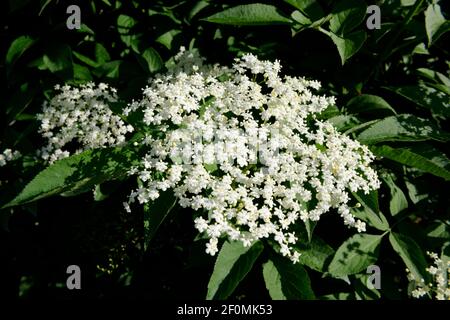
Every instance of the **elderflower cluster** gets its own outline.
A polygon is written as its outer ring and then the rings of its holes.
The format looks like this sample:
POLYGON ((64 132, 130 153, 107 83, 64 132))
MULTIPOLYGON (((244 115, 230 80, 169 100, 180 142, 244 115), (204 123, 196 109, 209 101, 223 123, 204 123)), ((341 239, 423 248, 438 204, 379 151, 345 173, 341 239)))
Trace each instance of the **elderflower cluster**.
POLYGON ((19 151, 14 151, 8 148, 1 153, 0 154, 0 167, 4 166, 8 163, 6 162, 12 161, 18 159, 21 155, 19 151))
POLYGON ((409 281, 413 281, 415 285, 415 289, 411 293, 414 298, 419 298, 428 294, 432 298, 439 300, 450 300, 450 259, 445 261, 438 257, 437 253, 430 252, 426 252, 433 260, 433 264, 425 270, 430 274, 432 278, 431 282, 427 284, 424 279, 417 279, 407 268, 407 276, 409 281))
POLYGON ((49 102, 44 103, 42 113, 37 116, 40 121, 39 131, 47 140, 47 144, 37 154, 50 163, 68 156, 72 153, 79 153, 85 150, 107 146, 114 146, 125 142, 126 134, 133 131, 133 127, 125 124, 120 117, 112 112, 109 105, 118 101, 115 89, 111 88, 106 84, 102 83, 96 86, 92 82, 77 88, 66 85, 62 87, 58 85, 54 88, 60 92, 49 102))
POLYGON ((246 246, 259 239, 270 238, 277 242, 282 254, 297 263, 300 255, 293 248, 298 239, 294 227, 299 223, 318 220, 327 212, 336 212, 342 217, 344 224, 355 228, 360 232, 365 230, 365 223, 355 218, 349 210, 349 193, 361 190, 366 193, 380 187, 376 172, 369 165, 374 157, 366 147, 336 131, 330 123, 318 119, 317 115, 335 102, 334 98, 315 94, 321 83, 300 78, 280 75, 280 62, 260 61, 250 53, 235 61, 231 68, 214 65, 205 65, 197 53, 182 50, 175 58, 175 63, 166 74, 158 75, 143 91, 143 98, 128 105, 124 111, 125 115, 141 114, 148 131, 141 144, 148 150, 139 165, 131 170, 129 174, 137 174, 141 183, 130 195, 126 210, 132 202, 147 203, 155 200, 166 190, 173 190, 181 206, 196 209, 195 227, 210 238, 205 251, 213 256, 218 250, 218 239, 223 236, 240 241, 246 246))

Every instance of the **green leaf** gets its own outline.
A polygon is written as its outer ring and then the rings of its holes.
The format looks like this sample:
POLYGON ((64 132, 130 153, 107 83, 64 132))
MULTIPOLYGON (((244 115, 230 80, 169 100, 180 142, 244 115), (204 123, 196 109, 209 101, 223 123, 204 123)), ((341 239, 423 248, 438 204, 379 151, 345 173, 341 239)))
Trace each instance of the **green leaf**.
POLYGON ((111 59, 109 54, 106 49, 102 44, 98 43, 96 43, 95 46, 95 55, 97 62, 101 64, 111 60, 109 59, 111 59))
POLYGON ((75 194, 91 190, 93 186, 105 181, 124 177, 129 169, 139 161, 134 152, 130 149, 122 148, 105 148, 101 149, 89 150, 79 154, 57 161, 42 171, 29 183, 25 187, 15 198, 3 207, 8 207, 20 205, 50 196, 67 192, 75 194))
POLYGON ((328 119, 328 120, 336 129, 340 131, 344 131, 352 128, 358 125, 360 125, 360 121, 357 117, 349 115, 339 115, 328 119))
POLYGON ((441 83, 446 86, 450 88, 450 80, 448 77, 441 73, 427 68, 419 68, 416 70, 418 74, 425 78, 437 83, 441 83))
POLYGON ((83 23, 80 25, 80 29, 76 29, 76 32, 84 34, 89 34, 94 36, 95 34, 95 33, 90 27, 83 23))
POLYGON ((294 264, 289 260, 278 257, 274 257, 263 265, 263 275, 265 283, 270 295, 273 300, 300 300, 315 299, 314 293, 311 287, 310 279, 306 270, 299 264, 294 264))
POLYGON ((394 148, 386 145, 380 146, 372 146, 370 149, 375 155, 387 158, 394 161, 416 168, 447 180, 450 180, 450 160, 443 154, 431 146, 426 144, 422 144, 408 147, 394 148))
POLYGON ((77 64, 74 63, 73 65, 74 69, 74 79, 85 81, 92 81, 93 79, 88 68, 84 66, 77 64))
POLYGON ((381 298, 381 294, 378 290, 374 288, 370 289, 368 285, 368 281, 370 274, 363 273, 355 276, 355 280, 353 284, 355 291, 355 296, 356 300, 376 300, 381 298))
POLYGON ((355 300, 353 293, 343 292, 339 292, 337 293, 329 294, 321 296, 320 299, 321 300, 355 300))
POLYGON ((367 94, 363 94, 353 98, 347 103, 346 108, 349 113, 357 114, 360 113, 370 113, 372 112, 377 115, 390 114, 388 115, 396 114, 396 111, 382 98, 378 96, 374 95, 367 94))
POLYGON ((49 47, 46 53, 43 57, 43 61, 46 66, 50 72, 57 74, 65 79, 69 79, 73 77, 73 70, 72 53, 71 49, 68 45, 64 44, 57 44, 49 47))
POLYGON ((219 253, 215 264, 214 269, 208 284, 207 300, 216 299, 222 300, 227 298, 231 295, 238 285, 252 268, 254 263, 263 250, 263 245, 259 242, 254 243, 252 246, 246 247, 239 241, 230 242, 226 241, 222 247, 219 253))
POLYGON ((322 120, 327 120, 333 117, 340 115, 340 112, 336 105, 330 105, 324 110, 318 114, 317 114, 316 118, 322 120))
POLYGON ((134 51, 139 52, 139 35, 136 34, 135 28, 137 21, 133 17, 126 15, 122 14, 117 17, 117 25, 119 34, 122 41, 127 47, 131 47, 134 51))
POLYGON ((295 246, 295 250, 300 252, 299 263, 305 265, 314 270, 321 272, 325 272, 328 264, 335 252, 333 248, 328 245, 324 240, 315 235, 310 242, 301 242, 295 246))
POLYGON ((329 32, 323 29, 318 29, 330 37, 333 42, 337 48, 341 61, 342 65, 344 65, 346 61, 350 58, 361 48, 367 37, 367 33, 361 30, 348 34, 343 37, 337 35, 331 32, 329 32))
POLYGON ((99 66, 100 64, 97 62, 82 54, 75 51, 72 51, 72 52, 75 57, 76 58, 87 65, 95 68, 99 66))
POLYGON ((419 118, 413 115, 407 114, 401 114, 403 115, 387 117, 375 123, 367 129, 361 132, 357 137, 359 141, 365 144, 375 144, 380 142, 393 141, 417 141, 434 140, 444 142, 450 140, 450 134, 441 130, 430 120, 419 118))
POLYGON ((418 190, 417 186, 411 182, 407 180, 405 180, 405 184, 407 188, 409 197, 412 203, 416 204, 421 201, 429 197, 429 194, 427 193, 422 193, 422 192, 418 190))
POLYGON ((97 184, 95 187, 94 192, 94 201, 102 201, 108 198, 108 195, 104 193, 103 192, 101 189, 101 184, 97 184))
POLYGON ((381 177, 384 180, 388 187, 390 191, 390 196, 391 196, 389 204, 391 214, 394 216, 408 207, 408 203, 406 197, 403 192, 395 183, 392 174, 387 174, 381 177))
POLYGON ((188 18, 190 22, 200 11, 209 6, 209 3, 206 1, 200 0, 193 6, 189 13, 188 18))
POLYGON ((415 278, 428 280, 428 274, 425 269, 427 268, 427 263, 423 253, 417 243, 411 238, 403 234, 395 233, 393 232, 389 234, 389 240, 393 248, 399 255, 409 270, 414 276, 415 278))
POLYGON ((414 5, 417 0, 401 0, 400 3, 401 1, 401 6, 410 6, 414 5))
POLYGON ((365 194, 361 191, 356 193, 352 193, 356 200, 363 206, 360 208, 354 208, 351 210, 353 215, 362 220, 368 222, 372 226, 379 230, 384 231, 389 230, 389 225, 385 217, 379 209, 378 197, 378 193, 376 190, 369 193, 370 194, 365 194))
POLYGON ((405 98, 409 101, 423 108, 428 109, 436 116, 446 117, 450 117, 450 104, 448 95, 435 89, 428 86, 422 84, 422 85, 413 86, 393 87, 387 87, 386 89, 392 91, 401 96, 405 98))
POLYGON ((299 10, 304 14, 308 16, 312 21, 315 21, 321 18, 325 15, 319 3, 315 0, 283 0, 286 2, 290 4, 299 10))
POLYGON ((17 91, 14 92, 9 100, 6 105, 6 113, 8 116, 8 122, 10 122, 18 117, 31 103, 38 90, 35 86, 31 85, 28 83, 24 83, 19 87, 17 91))
POLYGON ((380 243, 383 236, 381 235, 357 234, 346 240, 340 247, 339 247, 330 264, 328 269, 331 274, 336 277, 336 276, 340 277, 361 272, 377 261, 380 243))
POLYGON ((156 233, 159 227, 166 217, 174 207, 177 201, 172 190, 169 189, 161 193, 159 197, 151 203, 144 204, 144 250, 147 250, 149 243, 156 233))
POLYGON ((168 31, 159 36, 155 41, 163 45, 168 49, 171 50, 173 45, 173 40, 174 42, 175 37, 181 34, 181 31, 179 30, 174 29, 169 31, 168 31))
POLYGON ((9 77, 10 72, 11 72, 14 65, 19 58, 23 55, 25 51, 31 47, 36 41, 35 39, 30 36, 28 36, 24 35, 19 37, 12 42, 7 52, 5 62, 7 74, 9 77))
POLYGON ((163 62, 161 57, 158 52, 155 49, 151 48, 147 48, 142 54, 142 58, 145 60, 146 64, 146 69, 151 73, 155 72, 159 70, 163 67, 163 62))
POLYGON ((257 3, 253 4, 249 4, 236 6, 217 13, 210 16, 203 20, 214 23, 234 25, 266 25, 289 24, 293 22, 278 10, 275 6, 257 3))
POLYGON ((302 25, 310 25, 312 22, 305 14, 300 11, 296 10, 291 15, 292 19, 293 19, 297 22, 302 25))
POLYGON ((347 0, 343 1, 339 1, 333 9, 332 12, 332 17, 330 21, 330 29, 333 33, 337 35, 342 36, 350 32, 363 21, 366 14, 367 7, 363 1, 357 0, 347 0))
POLYGON ((430 4, 425 12, 425 23, 426 31, 428 39, 428 46, 430 46, 441 36, 446 32, 450 30, 450 22, 445 19, 441 12, 441 8, 440 8, 439 4, 435 3, 436 4, 430 4))
POLYGON ((446 223, 439 221, 433 221, 431 225, 426 229, 427 235, 428 237, 435 238, 440 238, 444 240, 446 240, 450 239, 450 228, 446 223))
POLYGON ((98 77, 103 77, 116 79, 119 78, 120 71, 120 67, 121 67, 123 61, 121 60, 116 60, 108 62, 102 64, 93 71, 94 74, 98 77))
POLYGON ((424 43, 423 42, 419 44, 413 49, 412 54, 418 54, 425 55, 429 55, 429 52, 424 43))

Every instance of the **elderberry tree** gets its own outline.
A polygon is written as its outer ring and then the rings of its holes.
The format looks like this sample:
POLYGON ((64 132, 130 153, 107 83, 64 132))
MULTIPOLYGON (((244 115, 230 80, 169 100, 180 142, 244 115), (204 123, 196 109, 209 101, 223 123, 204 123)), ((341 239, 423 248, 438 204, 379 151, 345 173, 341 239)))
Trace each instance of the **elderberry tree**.
POLYGON ((39 295, 41 282, 60 296, 65 275, 58 272, 82 260, 82 275, 88 275, 102 293, 86 290, 91 296, 107 295, 110 288, 136 295, 162 297, 309 299, 449 299, 448 285, 450 246, 448 183, 450 176, 448 110, 450 80, 446 47, 448 24, 444 2, 387 0, 376 5, 363 1, 282 1, 278 2, 159 1, 149 4, 116 0, 79 6, 81 13, 77 28, 65 29, 67 2, 10 3, 10 43, 0 67, 6 81, 1 93, 5 98, 5 116, 0 118, 4 131, 0 139, 1 237, 17 240, 3 243, 11 256, 8 288, 20 288, 19 295, 39 295), (25 32, 13 23, 26 11, 36 12, 38 28, 25 32), (39 254, 21 250, 19 238, 38 247, 39 254), (30 259, 37 261, 39 273, 23 263, 30 259))

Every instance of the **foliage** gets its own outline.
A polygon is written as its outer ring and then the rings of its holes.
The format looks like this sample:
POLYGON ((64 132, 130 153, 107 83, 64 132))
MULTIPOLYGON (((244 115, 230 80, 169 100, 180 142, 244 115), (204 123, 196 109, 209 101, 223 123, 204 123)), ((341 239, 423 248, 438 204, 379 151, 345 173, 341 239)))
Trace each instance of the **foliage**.
MULTIPOLYGON (((0 167, 0 236, 5 272, 0 273, 1 290, 10 295, 35 297, 73 295, 65 290, 65 267, 75 261, 90 275, 88 288, 82 293, 91 297, 111 296, 199 298, 338 299, 410 298, 405 267, 417 278, 427 278, 425 251, 442 252, 450 242, 449 155, 450 65, 448 49, 448 3, 422 0, 411 1, 389 0, 377 2, 381 10, 381 30, 366 28, 368 2, 343 0, 227 1, 199 0, 142 2, 117 0, 87 1, 81 4, 82 28, 70 31, 66 27, 68 1, 10 1, 2 9, 10 14, 3 20, 0 73, 3 84, 0 88, 2 103, 0 149, 19 150, 23 156, 0 167), (120 101, 128 101, 139 96, 148 79, 171 64, 181 45, 198 49, 209 61, 230 64, 234 58, 250 52, 264 59, 281 60, 286 74, 309 77, 322 81, 324 91, 337 97, 337 108, 323 113, 340 131, 368 146, 377 157, 376 167, 383 180, 382 189, 369 195, 355 194, 353 214, 368 224, 367 233, 355 235, 353 231, 339 228, 331 214, 319 226, 299 226, 300 238, 296 247, 301 256, 297 265, 277 256, 278 247, 269 241, 262 241, 245 248, 238 243, 224 242, 215 261, 204 254, 204 240, 192 227, 192 211, 176 206, 170 196, 131 215, 124 214, 121 203, 135 182, 123 176, 138 158, 139 150, 131 145, 86 151, 47 166, 35 156, 35 150, 44 143, 37 133, 37 116, 43 103, 51 99, 54 85, 62 83, 78 85, 90 81, 107 83, 119 88, 120 101), (381 290, 366 292, 366 268, 372 264, 381 266, 381 290)), ((111 106, 113 112, 121 114, 121 107, 111 106)), ((133 119, 122 118, 138 128, 133 119)))

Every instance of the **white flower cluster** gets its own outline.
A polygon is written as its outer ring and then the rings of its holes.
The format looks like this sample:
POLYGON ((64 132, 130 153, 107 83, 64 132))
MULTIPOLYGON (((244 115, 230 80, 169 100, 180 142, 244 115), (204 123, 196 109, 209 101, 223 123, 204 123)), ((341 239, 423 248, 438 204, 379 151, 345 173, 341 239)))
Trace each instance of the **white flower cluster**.
POLYGON ((415 298, 419 298, 425 295, 429 294, 433 298, 437 300, 450 300, 450 260, 443 261, 436 253, 430 252, 426 252, 433 260, 433 264, 425 270, 432 276, 432 282, 427 284, 424 279, 417 279, 407 268, 407 276, 409 281, 414 281, 415 287, 411 294, 415 298))
POLYGON ((125 124, 119 116, 114 114, 108 106, 112 103, 117 102, 116 90, 103 83, 96 87, 92 82, 77 88, 66 85, 62 87, 56 85, 55 90, 61 91, 49 102, 45 102, 43 106, 43 112, 37 116, 41 123, 39 131, 47 141, 47 145, 37 152, 44 160, 50 163, 70 155, 70 150, 66 149, 69 144, 73 146, 75 154, 85 150, 95 148, 107 146, 114 146, 124 142, 126 133, 133 131, 133 127, 125 124))
POLYGON ((21 155, 19 151, 14 151, 8 148, 1 153, 0 154, 0 167, 4 166, 8 163, 6 162, 12 161, 18 159, 21 155))
POLYGON ((297 263, 299 255, 292 246, 299 240, 292 227, 302 221, 318 221, 323 214, 335 208, 346 225, 355 227, 359 231, 365 231, 365 224, 351 214, 348 206, 349 192, 363 191, 367 193, 380 185, 376 172, 368 166, 374 157, 366 147, 337 132, 329 122, 317 120, 316 116, 335 102, 333 97, 317 96, 312 92, 320 88, 320 83, 290 76, 280 77, 280 66, 278 62, 261 61, 249 54, 237 59, 231 68, 205 65, 197 53, 182 51, 175 58, 176 65, 166 74, 157 76, 144 91, 142 100, 131 102, 124 111, 125 115, 141 113, 149 131, 142 143, 148 146, 149 151, 142 160, 141 165, 133 169, 142 183, 139 188, 131 193, 127 207, 136 200, 141 204, 156 200, 161 192, 172 188, 181 206, 197 210, 199 215, 195 220, 195 227, 210 238, 206 251, 213 256, 217 251, 218 239, 224 235, 247 246, 256 240, 269 237, 278 243, 282 254, 297 263))

